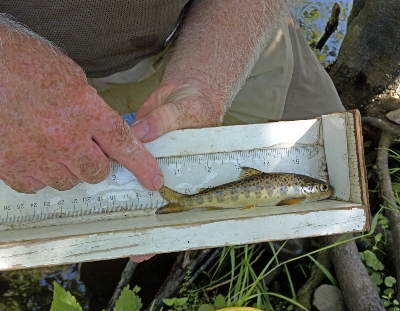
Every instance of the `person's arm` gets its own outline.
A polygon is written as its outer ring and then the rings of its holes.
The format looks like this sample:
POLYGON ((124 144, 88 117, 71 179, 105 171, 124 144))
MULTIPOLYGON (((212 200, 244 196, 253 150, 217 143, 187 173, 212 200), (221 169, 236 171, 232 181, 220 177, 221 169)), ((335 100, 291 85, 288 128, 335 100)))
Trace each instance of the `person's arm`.
POLYGON ((289 5, 287 0, 267 0, 263 1, 231 0, 194 0, 187 13, 171 57, 166 66, 162 79, 161 86, 147 99, 139 110, 134 130, 142 141, 150 141, 171 130, 186 128, 216 126, 221 124, 225 112, 247 77, 267 42, 274 33, 282 20, 289 12, 289 5))
POLYGON ((60 190, 69 189, 81 180, 91 183, 98 183, 107 176, 110 170, 108 157, 116 160, 132 172, 147 189, 154 190, 160 188, 163 183, 162 173, 156 161, 133 134, 131 129, 116 112, 109 108, 92 87, 88 85, 85 75, 81 68, 67 56, 44 40, 10 20, 4 15, 0 15, 0 173, 0 179, 17 191, 33 193, 47 185, 60 190))

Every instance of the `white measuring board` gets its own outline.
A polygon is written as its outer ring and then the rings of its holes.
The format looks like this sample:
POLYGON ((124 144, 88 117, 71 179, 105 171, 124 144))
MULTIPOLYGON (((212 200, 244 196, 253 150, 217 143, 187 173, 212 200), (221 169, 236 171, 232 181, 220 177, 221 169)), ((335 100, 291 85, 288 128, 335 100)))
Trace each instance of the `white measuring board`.
POLYGON ((360 117, 356 111, 324 116, 316 119, 263 124, 174 131, 146 145, 149 150, 157 159, 164 173, 166 186, 183 193, 195 193, 199 188, 210 187, 238 179, 242 167, 251 167, 267 172, 294 172, 327 181, 337 188, 332 199, 289 206, 257 207, 249 210, 229 209, 206 211, 191 211, 155 216, 155 208, 165 203, 157 192, 150 192, 142 187, 133 175, 120 166, 112 164, 110 176, 104 181, 96 185, 82 183, 70 190, 61 192, 47 188, 34 195, 17 193, 0 184, 0 270, 6 270, 98 260, 211 247, 332 234, 367 230, 369 226, 369 215, 365 171, 363 159, 360 117))
MULTIPOLYGON (((266 135, 271 124, 214 128, 202 130, 210 133, 199 136, 199 130, 187 130, 170 133, 147 145, 151 153, 158 158, 158 162, 164 174, 166 186, 179 192, 187 194, 197 193, 200 188, 212 187, 239 179, 242 167, 251 167, 266 172, 288 172, 301 174, 327 181, 327 174, 324 149, 319 140, 319 134, 301 138, 305 131, 319 131, 319 121, 312 120, 298 123, 295 131, 283 131, 279 139, 266 135), (225 138, 234 136, 234 140, 225 138)), ((53 218, 81 216, 89 214, 106 213, 135 210, 153 210, 167 203, 158 192, 145 189, 130 172, 120 165, 111 164, 111 172, 107 179, 94 185, 82 182, 69 191, 58 191, 49 187, 39 191, 35 194, 25 194, 16 192, 0 181, 0 219, 2 224, 9 224, 53 218)), ((277 123, 273 126, 281 126, 285 123, 277 123)))

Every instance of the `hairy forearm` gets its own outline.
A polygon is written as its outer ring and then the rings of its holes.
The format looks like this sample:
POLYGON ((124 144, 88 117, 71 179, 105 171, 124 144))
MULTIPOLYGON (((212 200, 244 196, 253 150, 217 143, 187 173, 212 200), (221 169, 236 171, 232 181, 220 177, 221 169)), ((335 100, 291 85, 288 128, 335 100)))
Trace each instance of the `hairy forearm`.
POLYGON ((207 87, 213 101, 227 108, 249 74, 264 47, 275 32, 283 18, 289 14, 289 0, 260 0, 256 1, 236 0, 195 0, 189 9, 172 54, 164 72, 163 81, 174 79, 197 79, 203 86, 207 87))
POLYGON ((46 39, 40 36, 23 25, 14 20, 12 17, 4 13, 0 13, 0 25, 2 26, 0 30, 0 38, 8 37, 7 36, 10 31, 16 32, 23 35, 27 35, 36 39, 44 43, 45 43, 53 48, 57 48, 56 46, 46 39))

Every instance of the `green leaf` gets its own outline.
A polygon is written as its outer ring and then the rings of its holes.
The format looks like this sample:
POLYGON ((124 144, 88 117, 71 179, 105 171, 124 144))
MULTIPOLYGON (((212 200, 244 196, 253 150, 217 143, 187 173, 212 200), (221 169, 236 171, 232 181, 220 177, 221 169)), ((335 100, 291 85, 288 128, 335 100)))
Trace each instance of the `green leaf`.
POLYGON ((210 306, 212 305, 207 304, 203 304, 199 307, 198 311, 213 311, 215 310, 214 307, 210 306))
POLYGON ((137 295, 136 294, 140 289, 139 287, 135 286, 136 287, 132 290, 129 289, 129 285, 127 285, 122 291, 120 296, 117 300, 114 309, 114 311, 139 311, 142 306, 141 298, 137 295))
POLYGON ((221 294, 220 294, 215 298, 214 305, 216 309, 224 308, 226 305, 226 301, 225 297, 221 294))
POLYGON ((364 250, 365 262, 367 266, 372 268, 376 271, 380 271, 384 268, 382 263, 381 263, 373 252, 369 250, 366 250, 365 252, 364 250))
POLYGON ((385 290, 384 289, 384 294, 388 296, 388 298, 391 298, 394 293, 394 289, 390 288, 389 288, 385 290))
POLYGON ((383 271, 384 270, 384 266, 378 259, 378 262, 376 266, 376 270, 383 271))
POLYGON ((311 16, 314 21, 316 21, 320 16, 320 11, 318 9, 314 9, 311 13, 311 16))
POLYGON ((187 297, 183 297, 185 298, 180 298, 178 299, 177 297, 176 302, 176 304, 179 306, 183 306, 187 303, 188 299, 187 297))
POLYGON ((387 287, 391 287, 396 283, 396 279, 394 277, 390 276, 388 277, 386 277, 384 281, 384 282, 387 287))
POLYGON ((380 273, 375 272, 370 275, 370 276, 372 283, 377 286, 381 285, 383 282, 382 278, 380 273))
POLYGON ((176 298, 173 298, 169 299, 163 299, 163 303, 167 305, 168 306, 173 306, 176 302, 176 298))
POLYGON ((375 239, 376 242, 380 242, 382 237, 382 233, 377 233, 379 234, 376 234, 374 239, 375 239))
POLYGON ((378 218, 380 218, 378 223, 381 225, 387 225, 389 222, 388 218, 384 217, 386 216, 380 215, 382 216, 378 218))
POLYGON ((82 309, 78 303, 77 302, 74 296, 73 296, 67 291, 61 287, 58 283, 54 281, 54 285, 53 300, 50 311, 82 311, 82 309))

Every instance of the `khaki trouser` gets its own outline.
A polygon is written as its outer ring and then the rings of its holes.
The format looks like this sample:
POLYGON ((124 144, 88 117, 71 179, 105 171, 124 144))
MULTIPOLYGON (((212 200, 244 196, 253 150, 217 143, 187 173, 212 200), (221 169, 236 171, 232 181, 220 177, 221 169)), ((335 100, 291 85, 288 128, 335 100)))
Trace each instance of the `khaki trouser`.
MULTIPOLYGON (((224 124, 229 125, 263 123, 269 121, 307 119, 330 113, 344 111, 343 107, 331 79, 320 64, 305 40, 297 23, 290 17, 278 30, 274 38, 261 55, 245 84, 235 98, 224 119, 224 124)), ((117 73, 108 77, 88 80, 98 91, 99 95, 114 109, 122 114, 137 111, 140 106, 150 93, 158 87, 160 79, 160 73, 164 60, 163 53, 144 60, 128 71, 117 73)))

